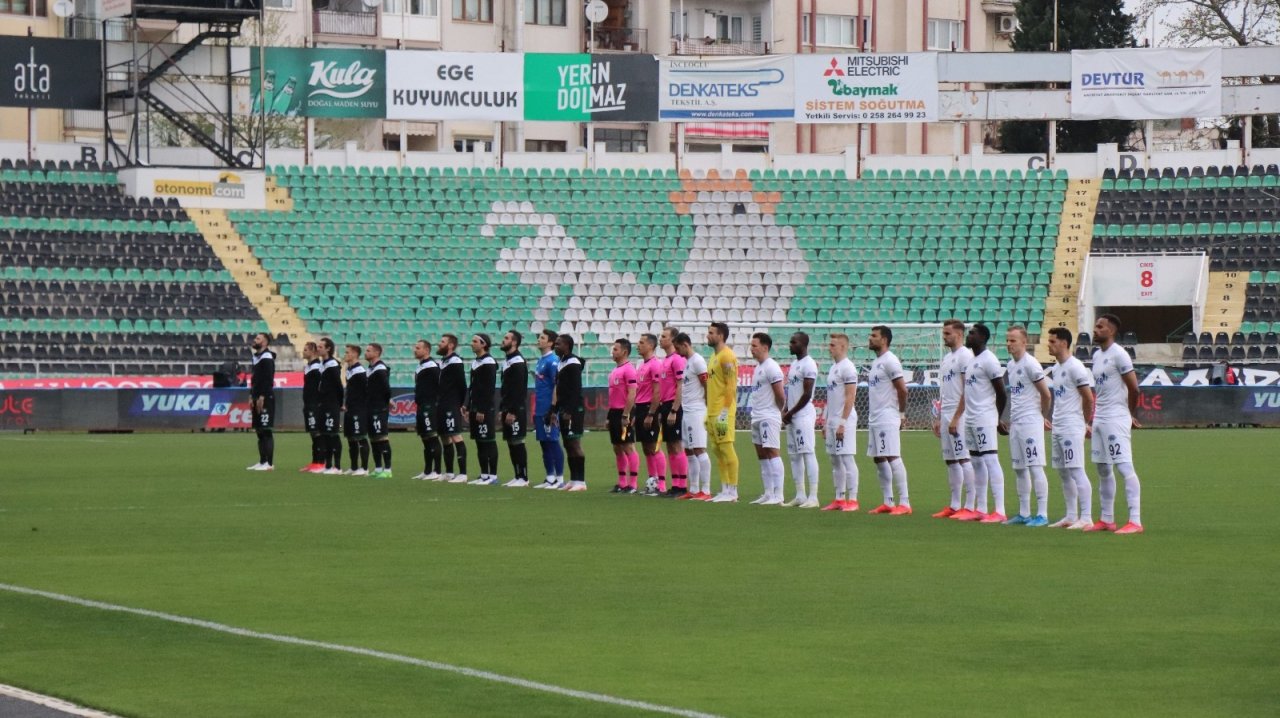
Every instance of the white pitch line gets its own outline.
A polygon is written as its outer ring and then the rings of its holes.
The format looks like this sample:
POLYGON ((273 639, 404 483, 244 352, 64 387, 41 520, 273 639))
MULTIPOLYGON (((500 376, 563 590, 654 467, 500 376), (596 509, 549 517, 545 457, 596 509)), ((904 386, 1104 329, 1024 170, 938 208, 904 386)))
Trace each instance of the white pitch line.
POLYGON ((0 684, 0 695, 6 696, 84 718, 118 718, 111 714, 83 707, 54 697, 36 693, 12 686, 0 684))
POLYGON ((375 658, 464 676, 587 701, 689 718, 722 718, 714 714, 563 687, 482 670, 361 647, 318 641, 287 635, 268 633, 190 617, 108 603, 6 583, 0 583, 0 590, 57 601, 78 606, 147 617, 232 635, 375 658))

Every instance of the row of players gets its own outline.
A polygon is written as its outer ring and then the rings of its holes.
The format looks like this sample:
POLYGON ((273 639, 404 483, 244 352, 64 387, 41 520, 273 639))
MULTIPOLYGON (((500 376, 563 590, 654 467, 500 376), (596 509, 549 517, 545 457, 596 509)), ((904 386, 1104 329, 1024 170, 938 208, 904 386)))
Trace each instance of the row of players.
MULTIPOLYGON (((933 431, 940 438, 952 499, 934 518, 1034 526, 1049 525, 1044 429, 1051 429, 1051 463, 1060 473, 1067 514, 1052 526, 1127 534, 1142 532, 1139 482, 1132 465, 1130 435, 1138 390, 1131 360, 1116 343, 1121 324, 1114 315, 1103 315, 1094 326, 1093 374, 1071 355, 1071 332, 1060 328, 1050 329, 1049 348, 1059 364, 1050 379, 1027 349, 1026 329, 1011 327, 1006 338, 1011 359, 1006 369, 987 348, 991 333, 984 325, 945 321, 941 334, 948 351, 942 362, 933 431), (1007 519, 997 434, 1009 435, 1017 481, 1019 514, 1007 519), (1101 520, 1092 521, 1092 487, 1084 469, 1084 446, 1088 437, 1099 476, 1101 520), (1119 530, 1114 519, 1115 471, 1124 478, 1131 520, 1119 530), (1009 404, 1009 422, 999 420, 1009 404)), ((738 501, 738 461, 733 445, 738 373, 737 358, 727 344, 728 326, 717 321, 707 329, 710 363, 693 349, 691 337, 672 328, 639 338, 640 366, 631 364, 632 342, 621 338, 613 344, 607 421, 617 469, 616 493, 638 492, 638 440, 646 454, 649 495, 720 503, 738 501), (716 453, 722 491, 711 495, 709 448, 716 453), (669 456, 671 485, 666 482, 669 456)), ((529 486, 525 434, 528 369, 520 350, 522 334, 512 330, 501 339, 502 364, 490 355, 491 339, 483 333, 473 336, 470 392, 454 335, 445 335, 436 347, 437 359, 426 341, 415 344, 416 425, 424 446, 424 470, 416 479, 490 485, 498 483, 496 442, 499 429, 510 450, 515 476, 506 487, 529 486), (480 462, 480 477, 468 480, 462 429, 464 408, 480 462), (494 406, 499 370, 502 390, 494 406)), ((754 334, 749 348, 756 365, 750 397, 752 442, 761 466, 764 493, 752 503, 817 508, 816 412, 812 403, 819 370, 809 351, 809 336, 801 332, 789 338, 794 361, 787 376, 770 356, 772 337, 754 334), (785 432, 796 496, 784 503, 785 472, 779 454, 785 432)), ((369 441, 361 425, 371 431, 376 476, 390 476, 390 447, 386 433, 390 388, 378 344, 365 348, 367 368, 359 364, 360 348, 348 344, 345 407, 331 339, 307 345, 306 421, 313 432, 313 462, 305 470, 337 474, 342 458, 336 418, 343 410, 356 473, 366 473, 369 441)), ((535 371, 534 431, 542 449, 546 480, 535 488, 586 491, 584 460, 580 442, 584 428, 581 359, 575 355, 573 338, 546 330, 538 336, 539 359, 535 371), (565 482, 560 439, 568 456, 570 480, 565 482)), ((867 345, 876 355, 868 371, 869 405, 867 454, 874 459, 884 501, 870 513, 896 515, 911 514, 906 468, 900 455, 900 432, 906 421, 907 391, 902 365, 891 350, 892 330, 879 325, 871 330, 867 345)), ((833 333, 827 346, 833 363, 827 377, 825 444, 831 460, 837 498, 823 510, 857 511, 858 475, 855 461, 858 371, 848 357, 849 337, 833 333)), ((263 335, 255 338, 253 398, 260 450, 259 470, 270 469, 270 384, 259 366, 272 360, 263 335)))

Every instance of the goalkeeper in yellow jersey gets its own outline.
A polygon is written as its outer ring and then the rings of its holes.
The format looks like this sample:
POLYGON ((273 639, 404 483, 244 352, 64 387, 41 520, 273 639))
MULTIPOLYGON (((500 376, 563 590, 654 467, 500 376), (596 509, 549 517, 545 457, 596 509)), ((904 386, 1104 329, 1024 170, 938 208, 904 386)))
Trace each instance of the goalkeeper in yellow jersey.
POLYGON ((738 479, 739 463, 734 444, 737 395, 738 365, 736 356, 727 344, 729 328, 724 322, 713 322, 708 329, 707 342, 713 353, 708 367, 707 392, 707 429, 719 469, 721 484, 721 492, 709 500, 713 502, 736 502, 738 498, 738 479))

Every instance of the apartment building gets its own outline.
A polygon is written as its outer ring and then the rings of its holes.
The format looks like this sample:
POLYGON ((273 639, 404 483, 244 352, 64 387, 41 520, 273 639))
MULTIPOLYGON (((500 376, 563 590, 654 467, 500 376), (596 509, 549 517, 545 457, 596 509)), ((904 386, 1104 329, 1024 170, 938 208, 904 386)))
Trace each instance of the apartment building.
MULTIPOLYGON (((662 55, 748 55, 869 52, 993 52, 1008 51, 1015 0, 605 0, 609 10, 603 22, 588 24, 581 0, 265 0, 269 43, 292 46, 395 48, 456 51, 644 53, 662 55)), ((861 126, 778 123, 686 123, 679 133, 672 123, 597 123, 591 125, 593 142, 611 152, 672 151, 682 135, 686 151, 718 151, 726 142, 739 151, 798 153, 839 153, 858 143, 862 154, 942 153, 961 150, 982 139, 980 123, 967 123, 957 131, 953 123, 861 126)), ((585 150, 588 132, 583 123, 408 122, 369 120, 360 135, 365 149, 398 148, 427 151, 491 150, 498 141, 503 151, 557 152, 585 150)), ((76 0, 76 17, 54 18, 46 0, 0 0, 0 33, 57 36, 97 37, 103 30, 92 18, 92 0, 76 0)), ((92 113, 37 111, 40 141, 70 139, 92 113)), ((22 139, 26 110, 0 109, 0 139, 22 139)), ((149 20, 145 29, 153 38, 165 34, 164 24, 149 20)), ((125 30, 108 28, 109 37, 125 30)))

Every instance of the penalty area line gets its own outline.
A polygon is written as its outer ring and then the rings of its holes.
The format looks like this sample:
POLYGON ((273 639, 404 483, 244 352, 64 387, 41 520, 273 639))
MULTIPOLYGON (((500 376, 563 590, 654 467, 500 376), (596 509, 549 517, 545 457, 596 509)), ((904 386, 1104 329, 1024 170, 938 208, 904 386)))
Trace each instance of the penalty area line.
POLYGON ((721 718, 714 714, 569 688, 487 671, 378 650, 313 640, 294 636, 263 632, 216 622, 99 601, 0 582, 0 590, 23 595, 38 597, 82 607, 141 616, 237 636, 374 658, 562 696, 593 702, 688 718, 721 718))

